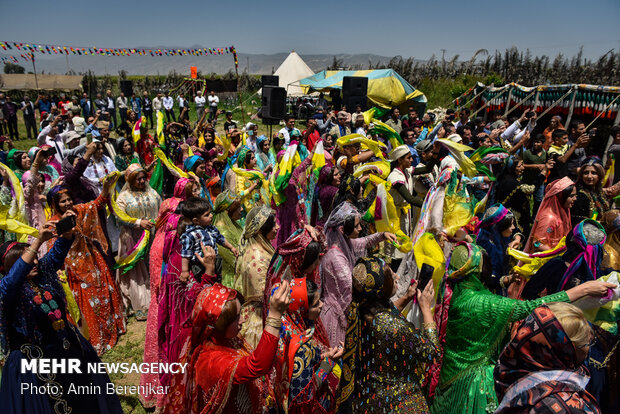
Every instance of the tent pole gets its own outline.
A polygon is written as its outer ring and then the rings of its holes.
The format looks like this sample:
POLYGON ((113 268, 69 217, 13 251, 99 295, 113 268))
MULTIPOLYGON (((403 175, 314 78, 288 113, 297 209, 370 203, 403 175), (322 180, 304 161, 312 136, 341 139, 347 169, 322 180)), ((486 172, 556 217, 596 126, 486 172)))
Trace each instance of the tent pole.
MULTIPOLYGON (((607 109, 612 106, 614 102, 620 98, 620 94, 607 105, 605 107, 602 111, 599 112, 599 116, 598 114, 586 127, 586 130, 592 126, 597 119, 604 113, 608 110, 607 109)), ((618 116, 617 115, 616 120, 618 120, 618 116)))
POLYGON ((512 88, 511 86, 507 99, 506 107, 505 109, 504 116, 507 116, 509 112, 510 103, 512 96, 512 88))
POLYGON ((507 87, 507 89, 501 92, 488 101, 484 106, 480 108, 470 115, 470 118, 474 118, 477 113, 481 110, 485 109, 486 107, 490 105, 490 104, 493 100, 498 98, 505 93, 508 89, 507 87))
POLYGON ((568 116, 565 124, 566 126, 570 125, 570 121, 571 121, 574 110, 574 107, 577 93, 577 89, 576 88, 571 99, 571 102, 568 116))
POLYGON ((35 57, 33 53, 31 53, 31 59, 33 67, 33 71, 35 79, 35 83, 37 91, 39 90, 38 80, 37 75, 35 64, 35 57))
POLYGON ((476 95, 471 99, 463 105, 460 106, 455 109, 455 112, 459 112, 461 108, 463 108, 473 101, 485 92, 489 87, 490 86, 486 86, 481 92, 476 95))
POLYGON ((563 100, 571 93, 573 92, 574 88, 572 88, 560 98, 557 100, 550 106, 541 114, 537 116, 537 118, 541 118, 545 115, 552 109, 556 106, 563 100))
POLYGON ((533 95, 537 92, 536 90, 534 91, 528 95, 514 106, 514 107, 505 113, 504 116, 507 116, 516 109, 523 103, 527 100, 533 95))

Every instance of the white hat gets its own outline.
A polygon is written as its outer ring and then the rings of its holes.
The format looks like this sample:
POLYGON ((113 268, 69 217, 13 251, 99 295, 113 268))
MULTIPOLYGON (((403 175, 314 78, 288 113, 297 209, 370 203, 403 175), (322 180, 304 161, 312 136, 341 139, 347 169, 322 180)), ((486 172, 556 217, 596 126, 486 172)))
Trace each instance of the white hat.
POLYGON ((388 158, 392 161, 396 161, 402 157, 410 153, 409 147, 406 145, 401 145, 394 149, 390 152, 388 158))
POLYGON ((463 141, 461 136, 457 134, 453 134, 449 136, 448 137, 447 139, 453 142, 458 143, 462 143, 462 141, 463 141))
POLYGON ((76 139, 79 139, 83 137, 78 133, 74 131, 68 131, 65 135, 65 144, 67 144, 76 139))

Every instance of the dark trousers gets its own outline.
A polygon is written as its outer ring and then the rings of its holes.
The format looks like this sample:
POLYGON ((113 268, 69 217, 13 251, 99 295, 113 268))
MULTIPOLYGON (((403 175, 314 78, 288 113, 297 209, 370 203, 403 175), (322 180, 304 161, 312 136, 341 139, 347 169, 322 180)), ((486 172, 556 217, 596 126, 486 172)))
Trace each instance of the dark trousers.
POLYGON ((216 112, 217 114, 217 106, 209 106, 209 113, 208 120, 210 123, 213 119, 217 119, 216 112))
POLYGON ((121 124, 124 124, 127 119, 127 108, 119 108, 119 115, 121 120, 121 124))
POLYGON ((27 137, 28 139, 37 138, 38 135, 37 130, 36 122, 34 114, 30 115, 25 115, 24 118, 24 122, 26 129, 27 137))
POLYGON ((144 110, 143 114, 147 119, 149 123, 149 129, 152 129, 154 124, 153 121, 153 112, 152 110, 148 111, 144 110))
POLYGON ((19 138, 18 128, 17 123, 17 115, 13 115, 8 118, 7 122, 9 135, 12 140, 18 140, 19 138))
POLYGON ((165 112, 166 112, 166 116, 167 122, 171 122, 171 120, 172 118, 172 122, 176 122, 175 116, 174 109, 169 109, 171 110, 166 109, 165 112))
POLYGON ((108 109, 108 112, 110 116, 110 120, 113 124, 114 127, 116 127, 117 123, 116 113, 116 109, 114 108, 112 109, 108 109))

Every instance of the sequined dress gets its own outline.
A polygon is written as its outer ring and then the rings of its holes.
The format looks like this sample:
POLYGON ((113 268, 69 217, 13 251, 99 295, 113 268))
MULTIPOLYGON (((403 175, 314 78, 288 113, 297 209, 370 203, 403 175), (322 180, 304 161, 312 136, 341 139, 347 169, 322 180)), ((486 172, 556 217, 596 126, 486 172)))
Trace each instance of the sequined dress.
POLYGON ((432 364, 439 355, 437 333, 435 329, 419 330, 405 318, 394 308, 383 310, 376 314, 372 321, 362 321, 361 344, 361 357, 362 365, 359 369, 358 380, 353 400, 353 413, 429 413, 429 408, 421 390, 421 386, 428 365, 432 364))

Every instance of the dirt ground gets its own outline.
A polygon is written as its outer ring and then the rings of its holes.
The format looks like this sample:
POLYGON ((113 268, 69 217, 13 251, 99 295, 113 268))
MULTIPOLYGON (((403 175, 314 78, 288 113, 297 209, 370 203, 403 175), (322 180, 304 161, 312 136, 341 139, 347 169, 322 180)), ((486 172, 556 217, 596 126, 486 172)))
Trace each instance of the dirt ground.
MULTIPOLYGON (((121 337, 116 346, 101 357, 103 362, 112 362, 117 363, 121 362, 140 363, 143 361, 146 321, 137 321, 132 317, 128 320, 127 333, 121 337)), ((119 395, 124 413, 138 414, 147 412, 142 406, 138 399, 138 394, 133 395, 119 395)), ((117 385, 139 385, 140 381, 140 374, 136 373, 124 374, 117 373, 110 375, 111 380, 117 385)))

